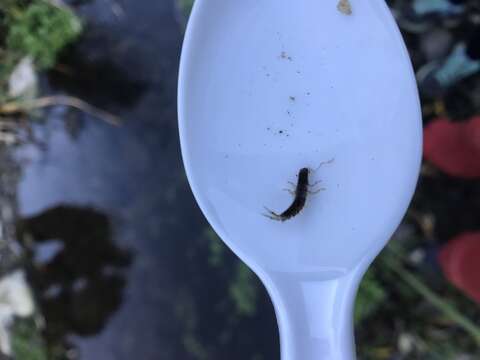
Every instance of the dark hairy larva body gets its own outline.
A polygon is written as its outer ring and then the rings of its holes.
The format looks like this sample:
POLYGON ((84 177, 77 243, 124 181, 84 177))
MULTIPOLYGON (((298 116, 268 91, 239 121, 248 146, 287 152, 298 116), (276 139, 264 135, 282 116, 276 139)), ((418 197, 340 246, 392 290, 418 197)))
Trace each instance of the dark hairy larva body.
POLYGON ((298 174, 298 181, 294 192, 292 192, 294 195, 294 199, 291 205, 283 212, 279 214, 272 211, 267 208, 265 208, 268 212, 268 214, 263 214, 271 219, 279 221, 285 221, 295 216, 302 210, 305 205, 306 199, 308 192, 309 182, 308 180, 310 171, 309 168, 301 168, 298 174))
POLYGON ((313 169, 306 167, 300 169, 297 176, 298 180, 296 185, 290 182, 289 183, 295 186, 295 190, 285 189, 295 196, 291 205, 284 211, 278 214, 265 207, 267 214, 262 214, 265 216, 273 220, 284 222, 294 217, 301 212, 305 205, 308 194, 315 194, 326 189, 322 188, 313 191, 309 190, 321 181, 318 181, 313 184, 309 184, 309 175, 317 170, 324 165, 331 164, 334 160, 334 158, 320 163, 317 168, 313 169))

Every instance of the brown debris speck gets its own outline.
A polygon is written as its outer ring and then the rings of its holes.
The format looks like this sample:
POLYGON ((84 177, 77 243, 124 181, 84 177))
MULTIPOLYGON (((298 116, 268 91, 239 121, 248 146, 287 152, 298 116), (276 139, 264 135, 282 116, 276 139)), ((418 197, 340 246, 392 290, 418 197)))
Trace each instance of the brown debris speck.
POLYGON ((292 58, 284 51, 282 51, 280 55, 281 58, 284 59, 288 59, 286 60, 292 61, 292 58))
POLYGON ((337 9, 342 13, 346 15, 351 15, 352 13, 352 8, 350 3, 349 0, 340 0, 337 6, 337 9))

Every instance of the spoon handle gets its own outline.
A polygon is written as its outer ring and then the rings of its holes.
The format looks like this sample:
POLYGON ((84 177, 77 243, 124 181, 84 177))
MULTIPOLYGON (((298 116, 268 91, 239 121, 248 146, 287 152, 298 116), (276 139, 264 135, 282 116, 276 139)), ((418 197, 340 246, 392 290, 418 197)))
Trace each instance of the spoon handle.
POLYGON ((353 307, 357 288, 363 274, 362 270, 358 269, 347 275, 326 280, 311 274, 271 274, 265 283, 273 302, 279 326, 282 360, 356 360, 353 330, 353 307))

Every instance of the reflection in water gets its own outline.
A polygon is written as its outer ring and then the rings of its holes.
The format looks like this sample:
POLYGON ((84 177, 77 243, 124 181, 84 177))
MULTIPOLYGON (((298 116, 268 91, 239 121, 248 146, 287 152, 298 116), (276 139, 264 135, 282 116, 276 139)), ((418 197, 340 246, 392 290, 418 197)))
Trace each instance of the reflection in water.
POLYGON ((130 108, 136 104, 150 85, 148 80, 138 78, 138 76, 127 72, 126 66, 138 67, 136 54, 123 49, 128 45, 121 41, 114 42, 101 32, 86 32, 80 42, 69 48, 63 55, 58 65, 50 71, 48 77, 50 84, 57 91, 62 90, 71 95, 76 96, 104 110, 116 112, 130 108), (121 58, 126 64, 120 65, 114 62, 114 58, 121 58), (87 51, 91 56, 84 56, 87 51), (116 45, 114 49, 112 43, 116 45))
POLYGON ((87 336, 96 334, 102 330, 109 319, 122 304, 122 296, 126 283, 124 270, 131 265, 132 255, 129 251, 118 248, 113 242, 110 223, 107 216, 93 208, 68 206, 57 206, 34 216, 22 219, 18 224, 18 232, 32 262, 28 270, 28 277, 35 290, 40 308, 46 322, 45 335, 51 347, 66 342, 66 336, 73 334, 87 336))

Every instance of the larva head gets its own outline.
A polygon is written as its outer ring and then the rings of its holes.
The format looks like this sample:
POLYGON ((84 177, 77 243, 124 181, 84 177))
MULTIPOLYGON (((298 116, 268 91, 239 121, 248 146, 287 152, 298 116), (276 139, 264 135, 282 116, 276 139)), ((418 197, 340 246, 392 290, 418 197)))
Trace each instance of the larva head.
POLYGON ((311 174, 312 170, 313 169, 307 168, 302 168, 299 172, 298 176, 299 182, 306 181, 308 182, 308 176, 311 174))

